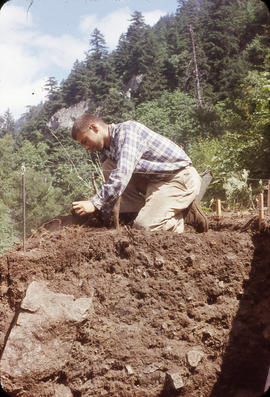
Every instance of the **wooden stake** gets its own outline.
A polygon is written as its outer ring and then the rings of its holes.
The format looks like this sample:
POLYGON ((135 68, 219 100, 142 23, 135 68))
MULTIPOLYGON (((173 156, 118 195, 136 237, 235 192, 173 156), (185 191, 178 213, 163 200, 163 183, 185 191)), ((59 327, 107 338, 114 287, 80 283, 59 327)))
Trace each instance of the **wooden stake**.
POLYGON ((222 200, 218 199, 216 201, 216 209, 217 217, 220 219, 222 217, 221 206, 221 201, 222 200))
POLYGON ((25 206, 25 185, 25 165, 23 162, 21 167, 22 181, 22 212, 23 230, 23 250, 25 253, 25 248, 26 230, 26 221, 25 217, 26 213, 25 206))
POLYGON ((267 203, 268 210, 267 212, 269 216, 270 214, 270 180, 268 180, 268 188, 267 203))
POLYGON ((262 221, 264 218, 264 197, 263 193, 260 193, 258 197, 259 214, 259 231, 261 230, 262 222, 262 221))

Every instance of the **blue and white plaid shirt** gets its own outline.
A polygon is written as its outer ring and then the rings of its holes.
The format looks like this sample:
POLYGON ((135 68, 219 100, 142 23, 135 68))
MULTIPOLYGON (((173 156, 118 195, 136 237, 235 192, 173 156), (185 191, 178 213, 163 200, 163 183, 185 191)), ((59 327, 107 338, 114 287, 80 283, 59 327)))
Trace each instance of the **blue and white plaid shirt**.
POLYGON ((122 123, 109 125, 110 147, 109 149, 104 148, 100 153, 101 162, 109 158, 116 163, 116 168, 110 174, 109 178, 100 191, 91 200, 95 207, 106 212, 110 211, 116 199, 124 192, 133 173, 142 173, 152 181, 166 179, 166 173, 176 171, 190 164, 191 160, 181 148, 165 137, 158 134, 140 123, 133 121, 127 121, 122 123))

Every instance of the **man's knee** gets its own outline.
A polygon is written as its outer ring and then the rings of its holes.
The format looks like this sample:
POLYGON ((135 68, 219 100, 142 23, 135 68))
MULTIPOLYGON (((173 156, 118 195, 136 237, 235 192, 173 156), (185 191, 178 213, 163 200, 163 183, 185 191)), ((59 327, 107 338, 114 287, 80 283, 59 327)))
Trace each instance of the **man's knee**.
POLYGON ((149 229, 149 225, 145 218, 141 217, 143 216, 138 215, 135 219, 133 223, 133 227, 137 229, 145 229, 145 230, 149 229))

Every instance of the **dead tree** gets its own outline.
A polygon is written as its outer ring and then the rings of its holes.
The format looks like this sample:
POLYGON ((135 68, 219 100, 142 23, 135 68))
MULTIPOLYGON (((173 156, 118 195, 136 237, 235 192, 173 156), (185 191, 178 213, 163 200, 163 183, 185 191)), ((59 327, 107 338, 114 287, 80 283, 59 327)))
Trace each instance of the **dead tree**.
POLYGON ((192 46, 193 58, 194 66, 194 70, 196 82, 197 101, 198 106, 202 106, 202 102, 200 85, 198 68, 197 63, 196 50, 195 46, 194 35, 193 30, 191 25, 189 25, 189 30, 191 38, 192 46))

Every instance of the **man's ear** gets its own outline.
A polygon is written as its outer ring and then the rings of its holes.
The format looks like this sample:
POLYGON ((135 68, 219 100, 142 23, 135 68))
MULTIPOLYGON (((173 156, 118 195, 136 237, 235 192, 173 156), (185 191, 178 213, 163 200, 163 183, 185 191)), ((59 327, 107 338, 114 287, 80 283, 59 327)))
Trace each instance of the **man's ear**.
POLYGON ((99 127, 98 124, 92 123, 89 125, 90 130, 91 129, 96 133, 100 132, 99 131, 99 127))

